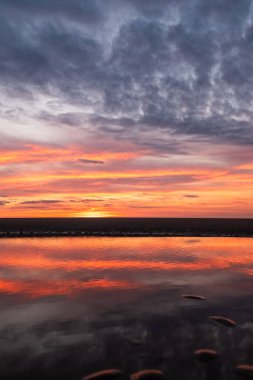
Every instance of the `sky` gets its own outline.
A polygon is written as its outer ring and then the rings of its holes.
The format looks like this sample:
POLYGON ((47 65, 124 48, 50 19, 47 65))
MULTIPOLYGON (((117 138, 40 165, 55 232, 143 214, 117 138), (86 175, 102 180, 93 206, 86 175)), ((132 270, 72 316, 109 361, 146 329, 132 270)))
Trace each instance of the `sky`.
POLYGON ((0 217, 253 217, 253 5, 253 0, 12 0, 0 0, 0 217))

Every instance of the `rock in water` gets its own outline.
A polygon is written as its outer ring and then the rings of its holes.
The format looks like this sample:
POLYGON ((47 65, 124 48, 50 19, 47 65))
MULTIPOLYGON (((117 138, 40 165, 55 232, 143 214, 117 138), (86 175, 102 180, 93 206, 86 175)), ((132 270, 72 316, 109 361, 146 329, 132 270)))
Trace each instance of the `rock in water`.
POLYGON ((163 378, 163 374, 162 371, 154 369, 146 369, 133 373, 131 376, 131 380, 158 380, 163 378))
POLYGON ((205 300, 207 299, 203 296, 197 295, 186 294, 181 296, 184 298, 185 298, 197 300, 205 300))
POLYGON ((139 346, 143 344, 143 340, 135 338, 129 337, 127 337, 127 340, 131 343, 137 346, 139 346))
POLYGON ((228 327, 234 327, 236 326, 236 322, 228 318, 219 316, 210 316, 209 319, 213 321, 228 327))
POLYGON ((199 349, 194 352, 194 353, 197 359, 202 362, 209 362, 218 359, 219 357, 218 353, 214 350, 210 349, 199 349))
POLYGON ((235 368, 237 374, 242 377, 248 379, 253 379, 253 365, 243 364, 239 365, 235 368))
POLYGON ((103 380, 118 379, 121 377, 122 373, 122 371, 117 369, 106 369, 108 370, 104 370, 90 374, 82 378, 82 380, 103 380))

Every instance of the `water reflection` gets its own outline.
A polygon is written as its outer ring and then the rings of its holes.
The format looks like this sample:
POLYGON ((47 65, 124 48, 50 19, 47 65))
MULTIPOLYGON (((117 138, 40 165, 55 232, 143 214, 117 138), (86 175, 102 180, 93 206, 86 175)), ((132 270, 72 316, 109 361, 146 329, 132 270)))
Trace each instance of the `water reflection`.
POLYGON ((18 376, 23 379, 78 379, 92 371, 113 367, 118 367, 130 373, 148 366, 164 370, 168 377, 174 379, 231 379, 235 377, 233 368, 236 364, 253 362, 253 296, 252 292, 253 278, 253 239, 239 238, 203 238, 199 239, 179 238, 64 238, 36 239, 26 239, 0 240, 0 300, 1 304, 0 327, 0 379, 13 379, 18 376), (207 365, 199 364, 194 357, 194 350, 203 347, 214 349, 220 354, 221 360, 207 365), (237 321, 238 327, 231 329, 214 325, 209 319, 209 315, 222 315, 237 321), (200 294, 206 297, 206 302, 180 298, 181 294, 200 294))

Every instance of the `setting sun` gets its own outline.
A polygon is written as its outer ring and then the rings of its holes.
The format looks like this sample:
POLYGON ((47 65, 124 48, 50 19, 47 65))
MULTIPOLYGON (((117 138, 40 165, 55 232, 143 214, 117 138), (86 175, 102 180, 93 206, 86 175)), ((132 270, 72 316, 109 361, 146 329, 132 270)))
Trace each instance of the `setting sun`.
POLYGON ((114 216, 115 215, 110 214, 109 212, 94 210, 89 210, 91 211, 84 212, 77 215, 75 215, 79 217, 96 218, 102 218, 114 216))

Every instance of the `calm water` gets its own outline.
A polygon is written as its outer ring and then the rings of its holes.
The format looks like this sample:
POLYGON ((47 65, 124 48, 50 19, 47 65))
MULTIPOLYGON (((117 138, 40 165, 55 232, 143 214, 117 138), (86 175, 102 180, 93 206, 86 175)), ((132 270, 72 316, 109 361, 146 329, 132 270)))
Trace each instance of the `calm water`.
POLYGON ((92 371, 114 367, 122 368, 127 374, 146 367, 164 369, 168 379, 235 379, 234 366, 241 363, 253 363, 253 239, 239 238, 51 238, 0 240, 0 379, 78 379, 92 371), (216 349, 221 354, 221 360, 207 365, 198 363, 193 355, 194 350, 203 347, 216 349), (232 329, 215 325, 208 320, 209 315, 222 315, 237 320, 238 326, 232 329), (186 300, 180 296, 186 292, 207 296, 207 301, 186 300))

